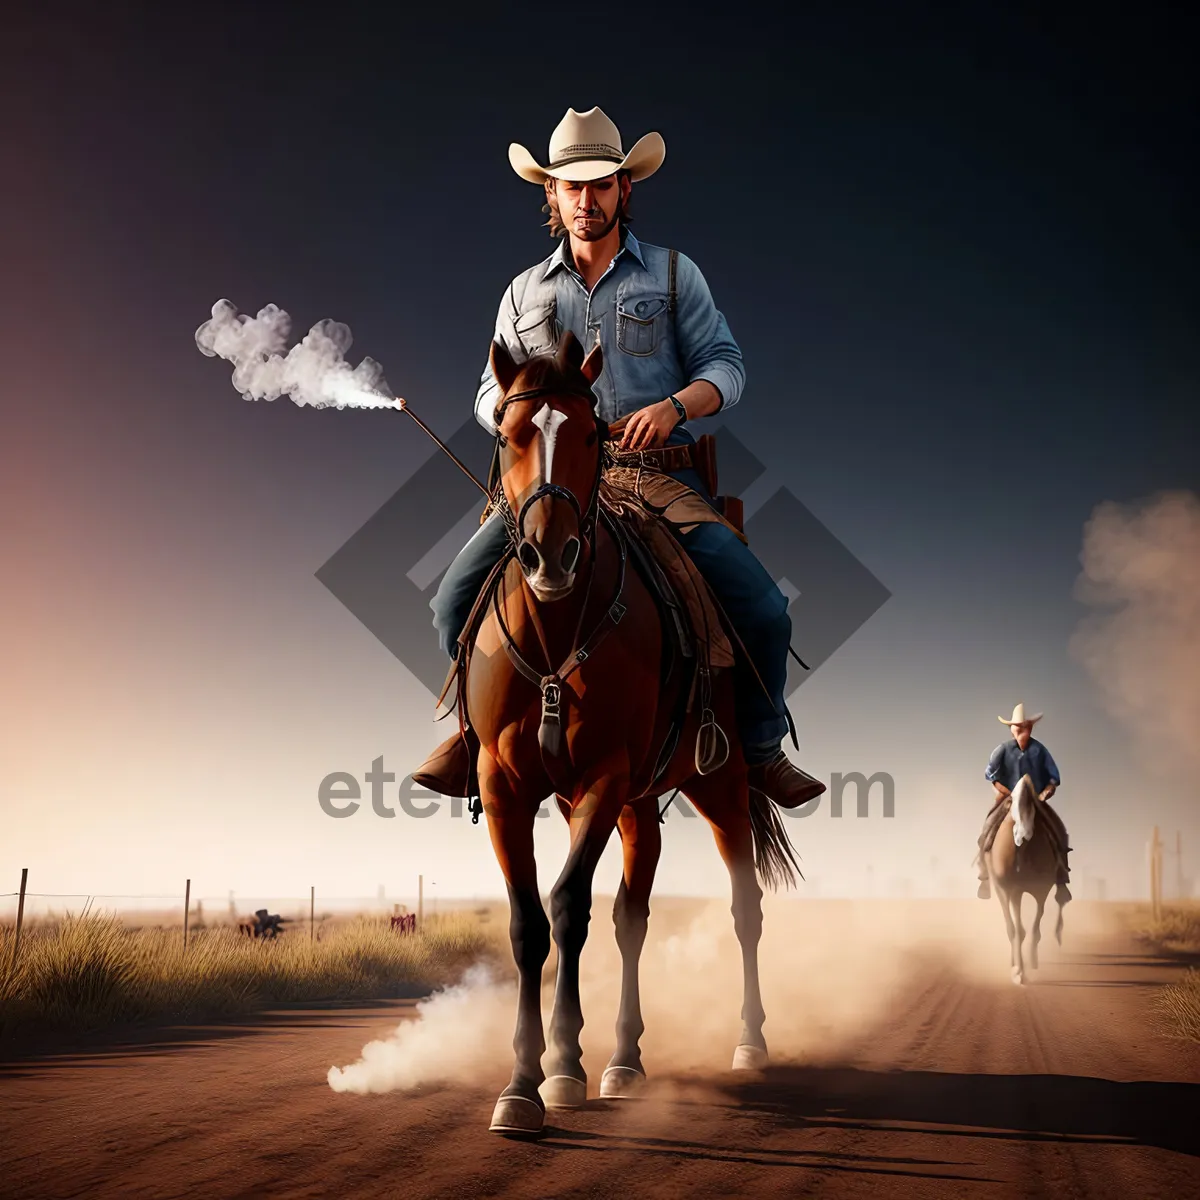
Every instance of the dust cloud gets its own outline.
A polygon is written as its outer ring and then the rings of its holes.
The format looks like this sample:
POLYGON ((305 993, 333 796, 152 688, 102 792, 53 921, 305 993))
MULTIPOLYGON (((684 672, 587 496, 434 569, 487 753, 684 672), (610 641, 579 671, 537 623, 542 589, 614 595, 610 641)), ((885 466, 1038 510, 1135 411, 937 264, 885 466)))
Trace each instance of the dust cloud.
POLYGON ((1085 527, 1077 596, 1101 611, 1088 614, 1070 641, 1071 653, 1088 669, 1110 712, 1132 730, 1140 756, 1155 773, 1192 778, 1200 767, 1200 500, 1189 492, 1167 492, 1132 507, 1106 503, 1097 507, 1085 527))
MULTIPOLYGON (((980 986, 1011 989, 1007 941, 997 904, 977 901, 882 901, 806 900, 769 896, 764 899, 764 931, 759 950, 760 979, 767 1020, 764 1031, 772 1061, 822 1065, 854 1053, 924 986, 941 986, 947 976, 980 986)), ((641 1043, 645 1068, 651 1076, 697 1079, 728 1071, 741 1030, 742 960, 727 902, 667 898, 655 899, 640 972, 644 1032, 641 1043)), ((412 1089, 425 1084, 458 1083, 500 1090, 512 1071, 517 989, 476 968, 463 982, 421 1004, 416 1019, 403 1022, 388 1039, 368 1043, 359 1062, 329 1071, 328 1082, 337 1091, 365 1092, 412 1089)), ((598 897, 581 965, 584 1064, 593 1093, 613 1051, 620 990, 620 959, 608 914, 610 901, 598 897)), ((543 1019, 548 1030, 553 994, 553 950, 544 976, 543 1019)), ((1068 935, 1080 935, 1087 920, 1076 903, 1067 909, 1068 935)), ((1046 957, 1057 954, 1051 933, 1055 908, 1050 905, 1043 931, 1046 957)))

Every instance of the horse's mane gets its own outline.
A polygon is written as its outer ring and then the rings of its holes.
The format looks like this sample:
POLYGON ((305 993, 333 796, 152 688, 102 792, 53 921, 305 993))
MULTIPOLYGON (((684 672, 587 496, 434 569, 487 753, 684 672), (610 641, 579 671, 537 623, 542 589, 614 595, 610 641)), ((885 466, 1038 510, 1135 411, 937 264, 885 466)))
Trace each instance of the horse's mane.
POLYGON ((1024 775, 1013 790, 1011 809, 1014 831, 1014 840, 1017 847, 1031 840, 1037 823, 1036 800, 1036 792, 1029 775, 1024 775), (1023 819, 1028 815, 1028 825, 1023 819))
POLYGON ((537 388, 543 388, 570 392, 589 387, 588 381, 578 366, 568 363, 564 364, 554 352, 532 356, 522 364, 510 391, 515 392, 537 388))

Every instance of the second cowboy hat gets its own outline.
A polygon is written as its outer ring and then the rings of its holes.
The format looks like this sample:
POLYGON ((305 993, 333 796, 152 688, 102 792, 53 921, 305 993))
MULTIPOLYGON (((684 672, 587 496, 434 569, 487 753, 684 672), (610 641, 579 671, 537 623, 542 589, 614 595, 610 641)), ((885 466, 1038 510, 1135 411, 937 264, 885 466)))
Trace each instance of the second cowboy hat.
POLYGON ((1007 725, 1018 725, 1027 723, 1031 725, 1043 717, 1044 713, 1038 713, 1032 716, 1026 716, 1023 703, 1018 703, 1014 708, 1011 718, 1006 718, 1002 716, 998 716, 998 720, 1007 725))
POLYGON ((623 169, 629 171, 632 182, 652 176, 665 159, 665 142, 658 132, 645 133, 625 154, 617 126, 598 106, 582 113, 570 108, 550 136, 548 165, 542 167, 524 146, 514 143, 509 145, 509 160, 515 172, 528 182, 543 183, 546 178, 562 178, 580 183, 605 177, 623 169))

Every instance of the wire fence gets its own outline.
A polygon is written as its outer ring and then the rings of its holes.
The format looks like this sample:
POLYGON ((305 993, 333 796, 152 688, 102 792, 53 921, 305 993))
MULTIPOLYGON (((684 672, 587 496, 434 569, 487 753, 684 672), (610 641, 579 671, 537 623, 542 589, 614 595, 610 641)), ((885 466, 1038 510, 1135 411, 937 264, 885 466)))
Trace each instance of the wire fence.
POLYGON ((483 899, 439 896, 437 881, 420 875, 413 890, 386 891, 383 886, 373 895, 323 895, 315 885, 302 895, 283 896, 268 892, 238 892, 232 889, 217 895, 197 895, 188 879, 180 889, 171 893, 51 893, 31 890, 24 886, 18 891, 0 893, 0 921, 8 922, 55 916, 75 910, 85 914, 91 912, 96 904, 124 911, 126 915, 143 918, 161 909, 168 909, 181 919, 240 922, 263 910, 293 912, 309 920, 319 920, 353 911, 394 914, 415 911, 436 915, 440 902, 444 911, 487 902, 483 899))

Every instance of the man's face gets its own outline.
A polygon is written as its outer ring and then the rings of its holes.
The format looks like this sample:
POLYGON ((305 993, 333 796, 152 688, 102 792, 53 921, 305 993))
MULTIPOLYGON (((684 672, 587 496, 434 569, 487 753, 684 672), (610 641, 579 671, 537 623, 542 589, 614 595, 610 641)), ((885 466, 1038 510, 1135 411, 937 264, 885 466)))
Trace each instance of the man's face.
POLYGON ((1026 749, 1031 737, 1032 724, 1028 722, 1010 725, 1010 730, 1022 751, 1026 749))
POLYGON ((582 183, 558 179, 551 181, 562 222, 570 234, 580 241, 598 241, 607 236, 617 223, 622 205, 630 190, 629 179, 614 174, 600 179, 582 183))

